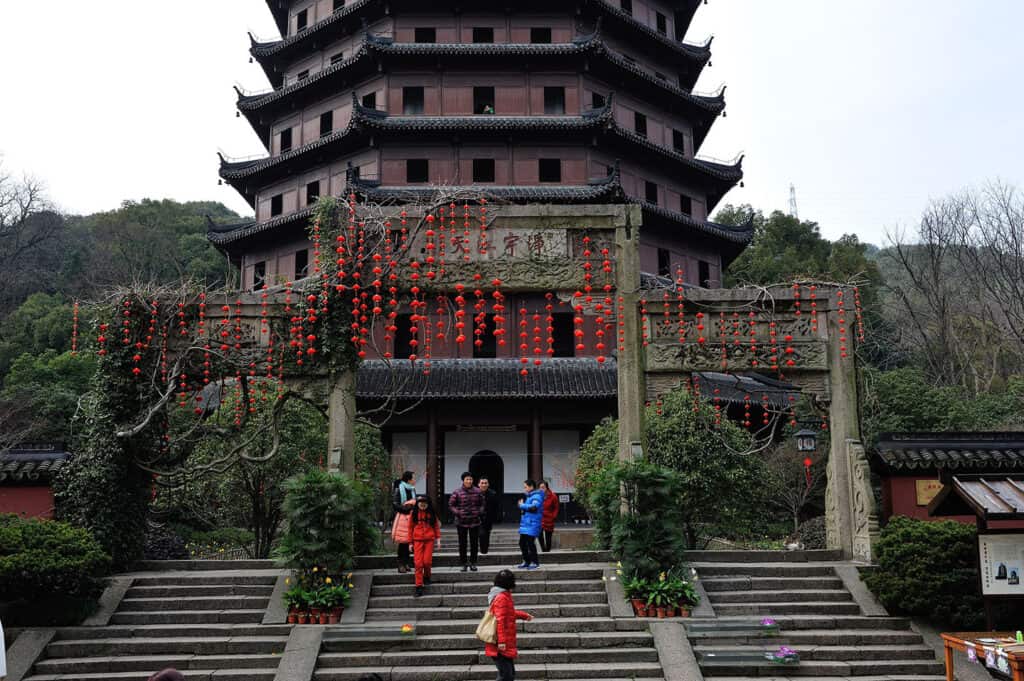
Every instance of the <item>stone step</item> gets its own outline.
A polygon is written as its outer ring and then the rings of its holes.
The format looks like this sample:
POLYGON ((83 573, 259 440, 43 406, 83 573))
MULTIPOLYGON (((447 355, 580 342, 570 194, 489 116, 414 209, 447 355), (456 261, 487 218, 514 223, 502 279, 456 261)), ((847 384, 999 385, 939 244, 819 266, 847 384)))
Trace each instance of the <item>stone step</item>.
MULTIPOLYGON (((187 681, 210 681, 214 678, 218 681, 274 681, 276 674, 276 669, 258 668, 232 668, 230 669, 197 669, 179 670, 187 681)), ((56 675, 48 674, 25 677, 25 681, 141 681, 140 673, 136 671, 128 672, 107 672, 91 673, 78 671, 56 675)))
POLYGON ((708 593, 714 592, 758 590, 799 589, 844 589, 842 580, 837 577, 818 576, 814 577, 752 577, 740 576, 718 577, 707 577, 701 576, 701 582, 708 593))
MULTIPOLYGON (((530 633, 578 633, 583 636, 589 633, 596 635, 609 632, 647 632, 650 621, 642 618, 611 619, 606 616, 600 617, 566 617, 554 619, 536 619, 532 621, 520 623, 520 636, 523 632, 530 633)), ((418 635, 443 635, 472 634, 475 630, 479 620, 474 619, 458 620, 424 621, 417 623, 416 627, 418 635)))
MULTIPOLYGON (((410 667, 414 666, 451 667, 489 664, 481 645, 469 648, 450 650, 430 650, 345 652, 322 653, 318 659, 318 669, 332 669, 348 667, 410 667)), ((622 649, 606 648, 570 649, 545 648, 541 649, 520 649, 516 667, 522 664, 571 664, 638 662, 658 662, 658 654, 654 648, 630 648, 622 649)))
POLYGON ((196 610, 175 610, 155 612, 115 612, 111 618, 111 624, 116 625, 178 624, 188 625, 218 623, 259 623, 263 619, 266 609, 265 607, 258 609, 196 610))
POLYGON ((861 645, 898 645, 907 646, 920 645, 924 642, 920 634, 909 630, 903 631, 859 629, 784 630, 776 636, 763 636, 753 635, 748 632, 718 632, 711 634, 691 634, 689 638, 695 646, 716 646, 745 645, 768 646, 776 647, 785 645, 790 647, 824 645, 856 646, 861 645))
MULTIPOLYGON (((551 648, 571 649, 651 647, 653 637, 645 631, 600 631, 596 632, 536 633, 520 633, 517 638, 519 650, 551 648)), ((390 651, 425 650, 449 650, 472 649, 481 645, 472 633, 422 634, 401 643, 389 642, 385 643, 363 638, 349 638, 327 631, 322 642, 324 652, 336 652, 378 650, 385 648, 390 651)))
MULTIPOLYGON (((771 616, 777 623, 783 632, 789 632, 803 630, 853 629, 860 630, 892 630, 905 631, 910 629, 909 619, 898 617, 874 617, 815 614, 798 616, 787 615, 771 616)), ((761 617, 741 616, 726 616, 720 614, 715 620, 710 620, 704 624, 741 623, 755 625, 761 621, 761 617)), ((697 621, 691 619, 691 624, 698 625, 697 621)))
POLYGON ((938 661, 915 660, 853 661, 812 661, 791 665, 738 663, 732 662, 710 662, 701 659, 700 666, 705 677, 733 676, 762 677, 768 676, 805 677, 810 676, 819 677, 828 676, 847 677, 909 675, 937 675, 944 674, 944 665, 938 661))
POLYGON ((273 594, 274 584, 265 585, 241 584, 211 585, 198 584, 196 585, 162 585, 132 586, 125 594, 125 599, 154 598, 177 598, 226 596, 251 596, 268 598, 273 594))
POLYGON ((159 655, 145 656, 119 655, 115 657, 87 657, 47 659, 37 663, 32 670, 37 674, 48 675, 111 672, 134 672, 138 675, 148 675, 166 668, 172 667, 180 671, 191 669, 228 670, 241 667, 276 670, 281 658, 279 654, 250 654, 243 656, 221 655, 159 655))
POLYGON ((277 579, 276 575, 246 574, 209 574, 199 571, 200 572, 170 574, 140 575, 133 578, 132 587, 173 586, 191 586, 244 585, 264 585, 273 587, 277 579))
MULTIPOLYGON (((486 606, 486 601, 477 607, 413 607, 391 608, 366 608, 366 621, 376 621, 387 620, 399 622, 407 622, 425 620, 457 619, 479 620, 486 606)), ((536 618, 587 617, 609 617, 609 606, 605 604, 548 604, 532 606, 527 611, 536 618)))
MULTIPOLYGON (((912 675, 858 676, 856 681, 945 681, 945 675, 912 675)), ((786 676, 786 669, 777 669, 774 674, 757 677, 758 681, 789 681, 793 677, 786 676)), ((755 677, 745 676, 715 676, 716 681, 749 681, 755 677)), ((815 681, 850 681, 849 677, 842 677, 824 676, 815 678, 815 681)))
POLYGON ((685 561, 689 563, 702 562, 747 563, 768 563, 772 562, 789 563, 833 561, 839 561, 843 559, 841 550, 812 550, 790 551, 760 550, 688 550, 683 552, 685 561))
MULTIPOLYGON (((487 606, 487 594, 483 592, 472 594, 435 594, 433 585, 425 587, 425 594, 419 598, 413 595, 401 596, 371 597, 368 607, 374 609, 441 607, 478 607, 482 609, 487 606)), ((514 599, 517 607, 521 609, 529 605, 581 604, 607 604, 607 595, 604 591, 521 593, 517 591, 514 599)))
MULTIPOLYGON (((612 560, 610 552, 586 550, 582 551, 559 551, 544 553, 540 559, 542 564, 608 563, 612 560)), ((478 565, 488 566, 511 567, 521 562, 522 556, 518 551, 494 552, 479 556, 478 565)), ((356 558, 356 569, 387 569, 395 567, 395 555, 381 555, 379 556, 361 556, 356 558)), ((460 565, 458 553, 441 552, 433 555, 433 564, 438 567, 448 567, 460 565)))
POLYGON ((145 560, 134 563, 131 567, 132 571, 145 572, 198 571, 218 571, 275 570, 280 568, 273 560, 258 560, 242 559, 240 560, 145 560))
MULTIPOLYGON (((906 661, 919 660, 935 661, 935 654, 933 650, 922 645, 915 647, 904 645, 868 645, 854 646, 832 645, 795 645, 791 646, 800 656, 801 664, 808 661, 885 661, 902 660, 906 661)), ((744 645, 726 646, 702 644, 694 647, 694 651, 698 653, 736 654, 741 653, 756 653, 768 650, 777 650, 783 643, 772 641, 766 641, 760 645, 744 645)))
POLYGON ((823 614, 841 614, 856 615, 861 613, 859 605, 854 602, 831 602, 809 601, 807 602, 734 603, 714 603, 715 614, 720 616, 752 615, 771 616, 782 615, 823 614))
POLYGON ((191 625, 171 624, 146 624, 134 626, 116 625, 101 627, 75 627, 59 628, 56 633, 55 640, 87 640, 117 638, 220 637, 270 636, 287 638, 294 625, 283 624, 279 625, 244 624, 204 624, 191 625))
MULTIPOLYGON (((558 581, 575 580, 601 580, 603 573, 603 567, 582 567, 555 565, 546 565, 537 570, 515 570, 517 585, 527 582, 554 580, 558 581)), ((478 572, 462 572, 458 569, 446 568, 435 568, 432 574, 433 584, 450 583, 483 582, 492 583, 499 570, 510 567, 508 564, 497 566, 481 566, 478 572)), ((407 585, 413 582, 411 573, 403 574, 394 571, 375 574, 373 580, 373 587, 388 585, 407 585)))
MULTIPOLYGON (((598 580, 517 580, 515 595, 517 602, 521 595, 532 593, 580 592, 605 592, 605 583, 598 580)), ((434 581, 429 589, 432 595, 445 594, 486 594, 490 587, 491 580, 478 580, 470 582, 434 581)), ((412 596, 416 587, 408 576, 405 584, 377 585, 375 580, 371 592, 371 598, 391 596, 412 596)))
POLYGON ((716 608, 719 604, 736 603, 779 603, 816 602, 836 602, 853 601, 850 593, 844 589, 840 590, 791 590, 761 590, 709 592, 709 599, 716 608))
POLYGON ((246 610, 265 609, 268 602, 268 596, 198 596, 193 597, 161 598, 126 598, 121 601, 117 612, 157 612, 186 609, 195 611, 206 610, 246 610))
MULTIPOLYGON (((406 667, 376 668, 372 667, 328 668, 318 668, 312 677, 317 681, 356 681, 364 674, 377 673, 386 681, 489 681, 495 678, 495 668, 492 663, 466 666, 450 667, 406 667)), ((516 664, 516 679, 536 680, 571 679, 579 681, 601 679, 663 679, 661 664, 654 662, 637 662, 639 663, 516 664)))
POLYGON ((777 564, 729 564, 704 563, 693 565, 701 579, 719 576, 723 577, 736 578, 747 576, 754 577, 835 577, 835 569, 830 565, 777 564))
POLYGON ((97 657, 121 655, 227 655, 270 654, 283 652, 287 638, 267 636, 216 638, 182 637, 176 638, 168 637, 151 639, 143 638, 68 640, 51 642, 47 647, 46 653, 48 658, 75 658, 91 656, 97 657))

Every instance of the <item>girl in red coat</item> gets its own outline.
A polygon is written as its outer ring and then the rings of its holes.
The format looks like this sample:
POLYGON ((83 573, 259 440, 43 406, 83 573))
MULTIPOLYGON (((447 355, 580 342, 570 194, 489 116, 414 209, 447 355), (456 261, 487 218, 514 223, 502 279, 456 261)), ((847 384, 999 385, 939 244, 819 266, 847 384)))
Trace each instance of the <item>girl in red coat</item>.
POLYGON ((419 495, 416 499, 416 504, 411 513, 410 532, 413 545, 415 570, 415 597, 423 596, 424 584, 429 585, 431 581, 432 559, 435 543, 440 543, 440 524, 429 497, 425 495, 419 495))
POLYGON ((515 675, 514 660, 518 654, 516 645, 517 635, 517 620, 532 620, 532 615, 515 609, 512 595, 516 582, 515 574, 506 568, 496 575, 493 586, 488 595, 489 608, 497 622, 497 644, 486 644, 485 651, 486 656, 493 658, 498 672, 497 681, 514 681, 515 675))
POLYGON ((547 552, 551 551, 553 534, 557 517, 560 511, 560 503, 558 499, 558 495, 551 490, 549 484, 546 480, 540 482, 540 489, 544 491, 545 495, 543 501, 540 543, 543 552, 547 552))

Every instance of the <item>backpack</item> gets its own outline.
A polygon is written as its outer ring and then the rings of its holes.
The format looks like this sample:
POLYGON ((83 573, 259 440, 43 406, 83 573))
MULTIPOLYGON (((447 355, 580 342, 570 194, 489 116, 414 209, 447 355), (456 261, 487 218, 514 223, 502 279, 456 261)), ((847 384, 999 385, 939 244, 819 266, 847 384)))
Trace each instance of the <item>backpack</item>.
POLYGON ((475 633, 476 638, 485 643, 495 645, 497 644, 497 620, 491 611, 489 606, 477 626, 475 633))

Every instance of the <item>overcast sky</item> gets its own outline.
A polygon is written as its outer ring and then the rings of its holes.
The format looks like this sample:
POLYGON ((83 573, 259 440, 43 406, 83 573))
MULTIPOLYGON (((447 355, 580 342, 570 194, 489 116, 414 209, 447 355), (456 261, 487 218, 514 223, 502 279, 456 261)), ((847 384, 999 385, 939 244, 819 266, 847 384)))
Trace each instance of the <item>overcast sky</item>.
MULTIPOLYGON (((817 220, 831 239, 850 232, 880 244, 887 228, 912 226, 930 198, 996 178, 1024 184, 1024 136, 1021 132, 1024 2, 1009 0, 712 0, 701 8, 687 39, 694 43, 715 34, 713 63, 697 87, 709 92, 728 84, 728 117, 718 121, 701 154, 728 160, 745 151, 746 187, 734 189, 725 202, 749 203, 766 211, 787 208, 790 182, 795 185, 801 218, 817 220)), ((244 119, 235 117, 233 83, 256 91, 268 87, 258 65, 248 63, 248 30, 265 39, 277 31, 263 0, 102 0, 55 0, 45 3, 0 0, 0 63, 4 73, 0 115, 0 151, 6 171, 28 172, 45 182, 56 205, 76 214, 115 208, 123 201, 147 197, 221 201, 245 215, 252 210, 229 186, 217 186, 217 150, 240 157, 264 151, 244 119)))

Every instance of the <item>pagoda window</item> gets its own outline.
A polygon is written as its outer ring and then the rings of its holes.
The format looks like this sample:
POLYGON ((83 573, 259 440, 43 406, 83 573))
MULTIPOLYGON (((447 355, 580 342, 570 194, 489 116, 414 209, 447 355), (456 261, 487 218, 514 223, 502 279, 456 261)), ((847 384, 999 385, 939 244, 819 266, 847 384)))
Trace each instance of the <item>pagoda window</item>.
POLYGON ((309 260, 309 249, 303 249, 295 253, 295 266, 294 279, 301 279, 308 276, 309 260))
POLYGON ((306 204, 311 205, 316 203, 320 196, 320 181, 313 181, 315 182, 308 183, 306 189, 306 204))
POLYGON ((284 153, 292 149, 292 128, 287 128, 280 132, 280 153, 284 153))
POLYGON ((403 114, 423 114, 425 109, 424 106, 424 87, 420 86, 408 86, 402 88, 402 99, 403 97, 402 110, 403 114))
POLYGON ((436 29, 432 27, 428 28, 424 27, 415 28, 414 33, 414 41, 417 43, 436 43, 436 29))
POLYGON ((657 251, 658 271, 658 275, 662 277, 671 277, 672 273, 671 266, 671 256, 670 251, 666 249, 658 248, 657 251))
POLYGON ((691 217, 693 209, 692 206, 692 201, 691 197, 681 194, 680 197, 680 212, 691 217))
POLYGON ((301 82, 309 78, 310 73, 309 68, 298 73, 296 77, 297 81, 301 82))
POLYGON ((253 289, 261 289, 266 283, 266 261, 261 261, 254 264, 253 283, 253 289))
POLYGON ((591 105, 593 109, 599 109, 605 107, 606 99, 604 95, 596 92, 591 92, 591 105))
POLYGON ((638 112, 634 112, 634 129, 637 134, 643 137, 647 137, 647 116, 638 112))
POLYGON ((335 65, 339 63, 344 60, 344 52, 340 52, 330 57, 330 64, 335 65))
POLYGON ((656 27, 659 32, 667 35, 667 21, 666 16, 660 13, 661 12, 656 12, 656 27))
POLYGON ((472 355, 475 358, 497 358, 497 344, 496 339, 493 333, 494 327, 493 315, 488 313, 485 317, 483 332, 477 336, 476 332, 479 328, 474 328, 474 339, 472 355), (477 340, 481 341, 479 345, 475 344, 477 340))
POLYGON ((495 182, 495 159, 473 159, 472 171, 473 175, 473 182, 478 183, 491 183, 495 182))
POLYGON ((333 111, 328 111, 320 114, 320 136, 323 137, 332 133, 333 131, 333 111))
POLYGON ((494 43, 494 29, 491 27, 474 27, 472 30, 472 43, 494 43))
POLYGON ((366 108, 372 109, 376 109, 376 92, 370 92, 362 97, 362 106, 366 108))
POLYGON ((530 42, 537 44, 548 44, 552 42, 552 29, 549 27, 534 27, 530 29, 530 42))
POLYGON ((656 183, 647 181, 645 183, 645 197, 648 202, 657 205, 658 203, 658 187, 656 183))
POLYGON ((271 205, 270 209, 271 217, 275 217, 281 215, 283 212, 283 194, 278 194, 271 197, 271 205))
POLYGON ((698 264, 698 283, 701 288, 711 288, 710 273, 710 263, 699 259, 698 264))
POLYGON ((554 357, 575 357, 574 315, 570 313, 556 313, 552 315, 552 332, 554 357))
POLYGON ((632 16, 633 10, 633 5, 632 0, 620 0, 620 6, 623 11, 632 16))
POLYGON ((333 0, 332 12, 337 12, 345 7, 345 0, 333 0))
POLYGON ((682 154, 686 153, 684 136, 681 131, 672 129, 673 149, 682 154))
POLYGON ((301 31, 307 28, 308 24, 308 10, 304 9, 297 13, 296 18, 296 27, 297 31, 301 31))
POLYGON ((425 183, 429 181, 429 163, 428 159, 410 159, 406 161, 406 182, 411 184, 414 183, 425 183))
POLYGON ((561 159, 542 158, 538 160, 539 181, 546 183, 550 182, 555 183, 561 182, 561 159))
POLYGON ((479 86, 473 88, 473 114, 495 114, 495 88, 492 86, 479 86))
POLYGON ((565 114, 565 87, 544 87, 544 113, 550 115, 565 114))

